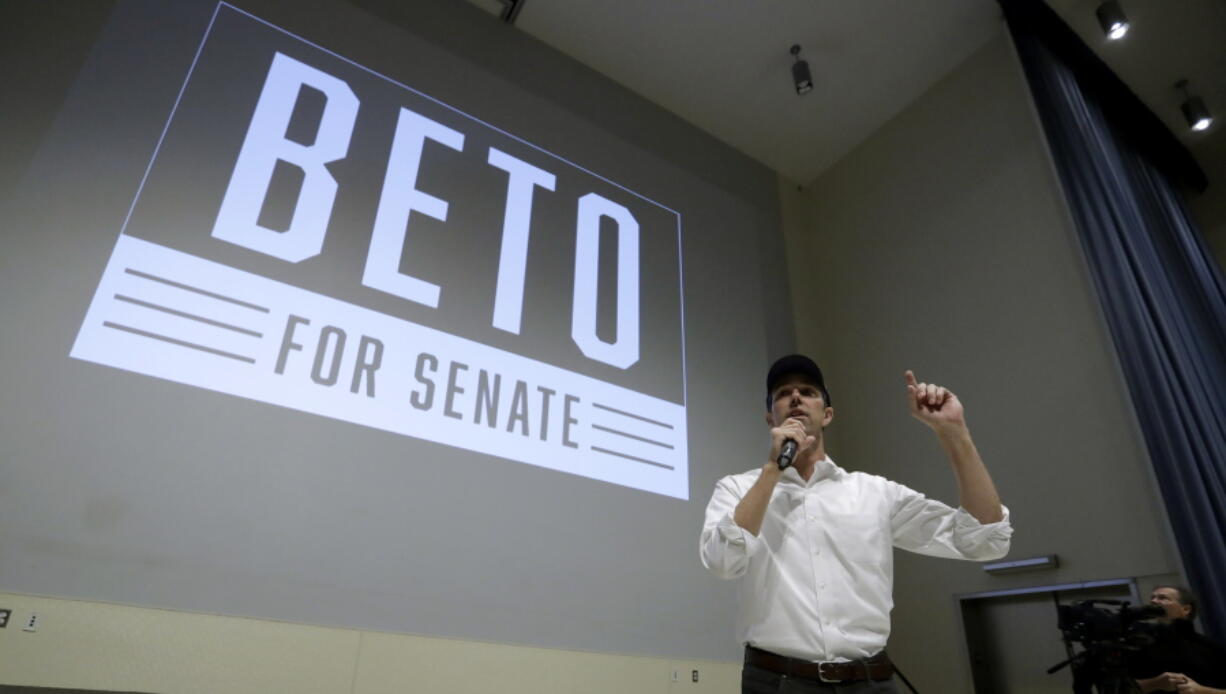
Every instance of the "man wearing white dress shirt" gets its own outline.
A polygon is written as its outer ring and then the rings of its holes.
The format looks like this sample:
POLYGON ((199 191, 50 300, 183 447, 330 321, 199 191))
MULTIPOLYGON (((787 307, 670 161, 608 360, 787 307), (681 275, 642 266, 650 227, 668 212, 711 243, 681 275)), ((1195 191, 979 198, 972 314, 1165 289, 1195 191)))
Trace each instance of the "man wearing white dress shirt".
POLYGON ((949 458, 958 485, 960 506, 957 510, 880 476, 844 470, 827 456, 822 433, 835 414, 819 367, 807 357, 793 354, 776 361, 767 374, 767 421, 772 436, 768 462, 760 468, 720 479, 708 505, 700 543, 702 564, 721 579, 739 578, 738 637, 747 646, 741 686, 745 694, 792 691, 853 693, 894 692, 893 669, 884 651, 890 630, 894 546, 927 555, 980 561, 1000 558, 1008 552, 1012 530, 1007 513, 968 432, 960 400, 946 388, 917 381, 909 370, 905 375, 909 412, 933 430, 949 458), (795 442, 795 457, 789 465, 779 459, 787 440, 795 442))

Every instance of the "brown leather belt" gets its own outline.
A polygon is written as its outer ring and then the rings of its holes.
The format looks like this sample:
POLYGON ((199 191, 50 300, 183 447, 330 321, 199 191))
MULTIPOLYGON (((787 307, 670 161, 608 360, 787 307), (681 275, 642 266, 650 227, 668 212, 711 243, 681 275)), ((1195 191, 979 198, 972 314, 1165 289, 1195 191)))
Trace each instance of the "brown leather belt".
POLYGON ((828 683, 840 683, 864 681, 868 680, 877 681, 890 679, 895 671, 885 651, 866 659, 843 662, 828 661, 814 662, 780 655, 747 645, 745 653, 745 664, 767 670, 786 677, 795 677, 828 683))

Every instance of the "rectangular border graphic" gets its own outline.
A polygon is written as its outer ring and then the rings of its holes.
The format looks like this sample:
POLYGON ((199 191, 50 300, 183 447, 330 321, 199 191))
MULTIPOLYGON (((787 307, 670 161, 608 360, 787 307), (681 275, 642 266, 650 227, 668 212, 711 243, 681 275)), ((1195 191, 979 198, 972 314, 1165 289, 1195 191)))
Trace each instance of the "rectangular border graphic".
POLYGON ((684 306, 679 213, 570 161, 230 5, 218 3, 139 186, 71 353, 71 357, 499 457, 682 499, 688 499, 688 458, 685 374, 684 306), (681 330, 682 404, 670 402, 561 368, 134 237, 125 232, 221 10, 231 10, 419 96, 671 213, 676 217, 681 330))

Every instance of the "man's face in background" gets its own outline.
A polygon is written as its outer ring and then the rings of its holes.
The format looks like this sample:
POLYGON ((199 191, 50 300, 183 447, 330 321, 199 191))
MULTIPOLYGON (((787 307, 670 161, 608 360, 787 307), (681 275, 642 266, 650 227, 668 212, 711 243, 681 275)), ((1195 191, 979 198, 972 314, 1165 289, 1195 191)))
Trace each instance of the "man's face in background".
POLYGON ((1179 591, 1170 587, 1158 587, 1151 592, 1150 601, 1153 605, 1161 606, 1166 612, 1165 620, 1187 619, 1191 610, 1190 606, 1182 604, 1179 591))

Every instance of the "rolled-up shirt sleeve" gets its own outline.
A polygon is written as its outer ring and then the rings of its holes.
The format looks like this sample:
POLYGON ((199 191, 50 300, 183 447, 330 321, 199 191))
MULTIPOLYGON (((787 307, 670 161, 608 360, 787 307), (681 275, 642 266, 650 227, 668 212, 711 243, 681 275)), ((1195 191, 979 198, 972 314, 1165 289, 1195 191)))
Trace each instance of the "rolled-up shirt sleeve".
POLYGON ((921 554, 939 557, 980 561, 998 559, 1008 554, 1013 530, 1008 509, 1002 506, 1003 520, 992 523, 982 523, 961 507, 956 509, 897 483, 891 483, 891 490, 895 496, 891 516, 893 542, 896 547, 921 554))
POLYGON ((760 542, 758 537, 736 524, 733 514, 742 497, 729 477, 718 482, 706 510, 704 523, 700 538, 700 555, 703 565, 716 576, 723 579, 737 578, 746 572, 750 558, 757 550, 760 542))

